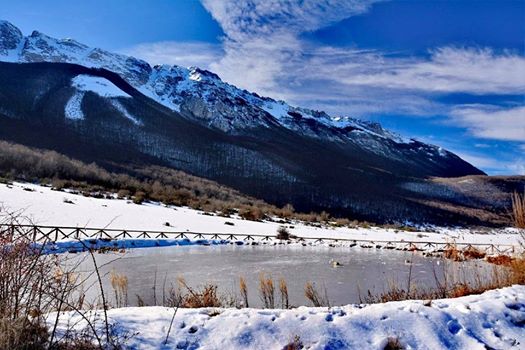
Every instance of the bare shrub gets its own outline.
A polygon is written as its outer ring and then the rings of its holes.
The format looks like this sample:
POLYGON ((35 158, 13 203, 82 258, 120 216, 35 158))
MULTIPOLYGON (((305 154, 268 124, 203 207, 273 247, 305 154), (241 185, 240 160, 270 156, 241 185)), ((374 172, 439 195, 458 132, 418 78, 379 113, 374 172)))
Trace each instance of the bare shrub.
POLYGON ((259 292, 261 300, 265 308, 271 308, 271 309, 275 308, 275 288, 273 280, 270 275, 266 276, 263 272, 259 276, 259 292))
MULTIPOLYGON (((44 245, 35 244, 27 237, 33 237, 29 230, 15 225, 20 221, 18 215, 9 213, 4 210, 0 210, 0 223, 6 226, 0 226, 0 349, 28 349, 61 348, 65 344, 62 340, 59 348, 57 344, 56 331, 61 312, 72 310, 78 311, 84 302, 83 296, 79 289, 79 278, 72 270, 64 270, 62 257, 43 254, 44 245), (52 312, 56 312, 56 317, 48 330, 45 317, 52 312)), ((100 347, 102 343, 97 335, 93 333, 100 347)))
POLYGON ((146 194, 144 192, 140 191, 137 191, 133 197, 133 203, 137 204, 141 204, 145 201, 146 197, 146 194))
POLYGON ((512 193, 512 216, 513 222, 515 227, 525 229, 525 192, 521 195, 517 192, 512 193))
POLYGON ((45 326, 44 313, 52 310, 56 300, 51 296, 62 291, 62 287, 56 284, 55 271, 58 266, 53 258, 42 256, 40 251, 32 246, 30 241, 23 237, 23 233, 13 230, 9 232, 0 232, 0 349, 33 348, 37 349, 42 348, 47 341, 49 335, 45 326))
POLYGON ((405 349, 405 348, 400 341, 398 337, 390 337, 387 339, 387 343, 385 345, 384 350, 401 350, 405 349))
POLYGON ((349 219, 345 218, 339 218, 335 220, 334 226, 339 227, 343 227, 350 226, 351 223, 349 219))
POLYGON ((290 240, 291 236, 287 228, 283 226, 280 226, 277 231, 277 233, 276 238, 280 240, 290 240))

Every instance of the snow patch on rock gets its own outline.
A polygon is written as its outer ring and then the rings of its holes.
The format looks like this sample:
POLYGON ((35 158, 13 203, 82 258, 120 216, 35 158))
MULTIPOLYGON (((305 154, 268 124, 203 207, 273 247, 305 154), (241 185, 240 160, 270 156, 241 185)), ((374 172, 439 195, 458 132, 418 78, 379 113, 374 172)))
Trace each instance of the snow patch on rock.
POLYGON ((126 108, 122 105, 120 101, 116 100, 111 100, 111 104, 126 118, 128 119, 136 125, 143 125, 143 124, 139 119, 128 112, 126 108))
POLYGON ((119 88, 111 82, 104 78, 87 75, 79 75, 72 79, 71 84, 74 87, 78 90, 86 92, 90 91, 95 93, 102 97, 124 97, 131 98, 131 96, 126 93, 119 88))
POLYGON ((82 101, 85 94, 85 92, 83 91, 77 91, 69 100, 65 106, 65 117, 69 119, 76 120, 83 120, 84 118, 84 114, 81 107, 82 101))

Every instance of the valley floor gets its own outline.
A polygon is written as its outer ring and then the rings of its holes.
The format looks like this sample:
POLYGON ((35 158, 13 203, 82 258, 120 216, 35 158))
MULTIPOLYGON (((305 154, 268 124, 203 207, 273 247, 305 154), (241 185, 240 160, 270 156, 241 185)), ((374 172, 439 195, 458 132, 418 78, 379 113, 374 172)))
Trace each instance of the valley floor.
MULTIPOLYGON (((5 210, 19 213, 23 222, 38 225, 77 227, 108 228, 136 230, 189 232, 275 235, 281 224, 277 222, 259 222, 244 220, 238 217, 226 218, 183 207, 167 207, 158 203, 133 204, 130 200, 100 199, 52 190, 48 187, 23 183, 15 183, 11 185, 0 184, 0 206, 5 210)), ((404 231, 375 227, 366 228, 332 227, 317 227, 297 222, 287 225, 291 234, 302 237, 341 238, 363 240, 387 240, 397 242, 407 241, 422 242, 474 243, 514 245, 519 248, 520 233, 514 229, 477 230, 457 228, 434 228, 420 232, 404 231)))
MULTIPOLYGON (((525 286, 516 286, 489 291, 482 294, 452 299, 435 300, 431 302, 419 301, 407 301, 368 305, 349 305, 341 307, 319 308, 301 307, 289 310, 229 309, 178 309, 166 344, 164 344, 175 309, 162 307, 124 308, 108 310, 109 321, 124 341, 126 335, 131 337, 123 342, 127 348, 142 349, 283 349, 288 344, 302 345, 308 349, 384 349, 389 340, 407 349, 522 349, 525 344, 525 286)), ((67 313, 62 316, 59 326, 59 335, 63 335, 69 324, 80 330, 86 324, 76 313, 67 313)), ((101 313, 92 312, 91 317, 103 318, 101 313)), ((48 321, 51 325, 56 316, 50 315, 48 321)))

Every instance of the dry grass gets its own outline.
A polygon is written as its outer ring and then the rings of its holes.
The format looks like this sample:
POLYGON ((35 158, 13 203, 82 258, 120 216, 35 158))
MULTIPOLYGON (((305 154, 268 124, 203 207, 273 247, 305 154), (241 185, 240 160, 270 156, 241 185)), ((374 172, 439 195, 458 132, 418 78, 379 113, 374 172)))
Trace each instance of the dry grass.
POLYGON ((280 278, 279 283, 279 287, 281 299, 281 306, 283 309, 287 309, 290 307, 289 302, 289 301, 288 289, 286 281, 284 278, 280 278))
POLYGON ((126 275, 116 273, 113 269, 110 274, 110 281, 112 288, 114 292, 116 307, 119 308, 128 306, 128 279, 126 275))
POLYGON ((239 282, 240 292, 243 303, 243 306, 247 308, 249 307, 248 296, 248 289, 245 278, 241 276, 239 282))
POLYGON ((180 307, 185 308, 193 308, 216 307, 222 307, 223 305, 222 301, 217 292, 218 286, 210 283, 206 284, 199 289, 195 289, 187 285, 187 284, 183 278, 179 278, 178 281, 179 285, 187 292, 185 293, 179 293, 180 307))
POLYGON ((266 276, 266 274, 262 273, 259 276, 259 290, 260 298, 265 308, 269 308, 274 309, 275 307, 275 288, 273 280, 270 275, 266 276))
POLYGON ((525 256, 521 256, 523 257, 515 259, 510 263, 510 282, 513 284, 525 284, 525 256))
POLYGON ((312 282, 307 282, 305 285, 305 296, 312 304, 315 307, 329 306, 329 302, 325 290, 325 294, 323 297, 312 282))
POLYGON ((507 255, 498 255, 496 256, 488 256, 486 259, 486 261, 490 263, 495 265, 499 265, 510 266, 513 260, 514 259, 507 255))
POLYGON ((449 244, 449 245, 445 250, 443 254, 444 257, 448 259, 450 259, 454 261, 462 261, 461 251, 458 249, 456 244, 455 243, 453 244, 449 244))
POLYGON ((474 247, 470 247, 462 251, 462 254, 465 259, 465 260, 476 259, 481 259, 485 258, 486 254, 486 253, 474 247))
MULTIPOLYGON (((425 300, 432 300, 442 298, 455 298, 475 294, 480 294, 489 290, 506 287, 516 284, 525 284, 525 256, 512 258, 505 256, 497 256, 499 257, 488 258, 487 261, 496 263, 490 271, 483 272, 479 270, 473 271, 465 270, 461 267, 455 271, 448 271, 445 267, 440 277, 434 269, 434 276, 437 288, 432 289, 418 288, 410 278, 407 282, 408 289, 403 288, 397 283, 391 281, 386 291, 375 295, 369 290, 364 298, 359 297, 363 303, 381 303, 393 301, 414 300, 412 299, 425 300)), ((441 262, 442 267, 446 265, 446 259, 441 262)))
POLYGON ((449 259, 458 262, 474 259, 482 259, 486 257, 486 253, 472 246, 466 248, 462 250, 454 243, 448 245, 448 247, 444 250, 443 255, 446 259, 449 259))
POLYGON ((525 190, 523 194, 519 194, 517 191, 512 194, 512 219, 515 227, 525 229, 525 190))

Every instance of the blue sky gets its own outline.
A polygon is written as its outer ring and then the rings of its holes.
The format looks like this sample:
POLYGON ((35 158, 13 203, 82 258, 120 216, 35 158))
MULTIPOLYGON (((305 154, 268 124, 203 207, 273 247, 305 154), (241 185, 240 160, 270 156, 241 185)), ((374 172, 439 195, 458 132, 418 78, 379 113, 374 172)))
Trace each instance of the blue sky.
POLYGON ((335 115, 344 115, 379 121, 385 126, 402 134, 446 147, 491 174, 525 174, 525 0, 481 1, 469 0, 445 1, 305 0, 142 0, 42 1, 30 0, 14 2, 1 0, 1 18, 9 20, 27 34, 36 29, 54 37, 71 37, 87 44, 140 57, 150 62, 200 66, 218 73, 222 79, 241 87, 297 105, 323 110, 335 115))

